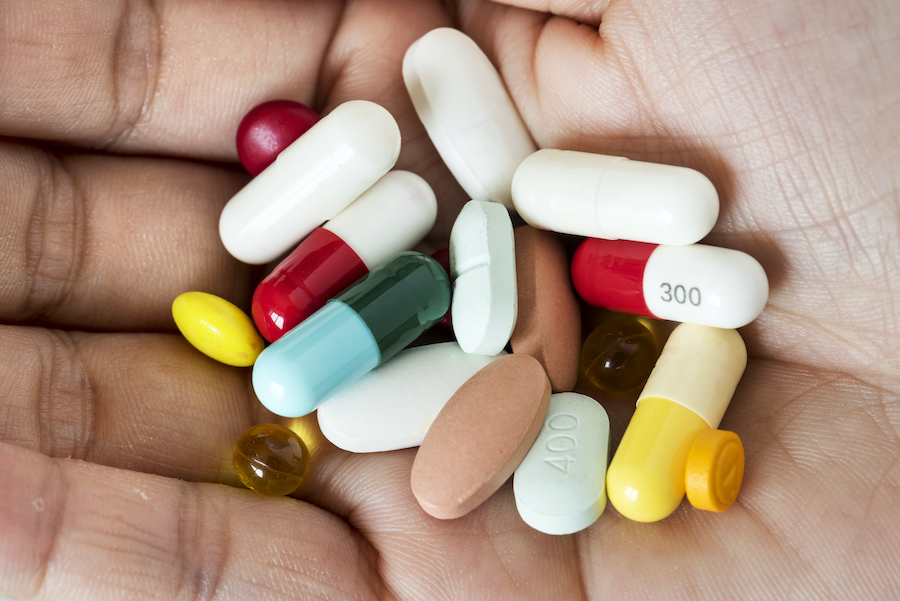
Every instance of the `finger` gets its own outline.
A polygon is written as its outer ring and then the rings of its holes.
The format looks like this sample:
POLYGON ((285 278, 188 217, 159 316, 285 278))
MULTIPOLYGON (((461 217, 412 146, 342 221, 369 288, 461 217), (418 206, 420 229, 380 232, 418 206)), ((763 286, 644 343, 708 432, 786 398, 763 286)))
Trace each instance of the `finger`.
POLYGON ((5 2, 0 39, 0 84, 5 91, 0 102, 0 132, 7 135, 67 141, 76 144, 110 149, 223 158, 235 157, 234 136, 240 117, 256 103, 278 97, 313 104, 319 65, 340 14, 340 5, 325 1, 295 3, 283 0, 204 2, 195 0, 148 3, 57 0, 39 11, 27 0, 5 2))
POLYGON ((249 382, 249 370, 228 367, 207 358, 188 345, 180 336, 159 334, 90 334, 5 326, 0 328, 0 348, 5 359, 0 367, 5 385, 0 394, 0 410, 6 417, 0 427, 0 440, 57 457, 70 457, 123 468, 200 481, 237 483, 231 464, 231 453, 240 434, 253 423, 272 421, 270 416, 253 397, 249 382))
POLYGON ((467 199, 440 160, 417 118, 402 82, 400 66, 406 48, 429 29, 452 23, 440 2, 357 2, 343 12, 332 2, 293 3, 279 0, 251 3, 234 1, 213 5, 203 2, 165 2, 153 5, 117 2, 94 8, 91 0, 36 14, 24 0, 6 7, 8 36, 0 36, 0 44, 8 45, 0 55, 18 59, 0 65, 0 83, 7 92, 0 101, 0 134, 62 140, 75 144, 123 152, 158 153, 235 161, 234 135, 241 117, 256 104, 279 97, 302 101, 325 113, 347 99, 368 99, 383 105, 397 118, 404 139, 399 168, 417 171, 435 188, 441 205, 435 237, 445 239, 457 211, 467 199))
POLYGON ((0 497, 0 595, 33 599, 89 598, 101 601, 108 599, 256 599, 379 599, 385 594, 370 547, 342 521, 314 506, 288 499, 274 499, 222 486, 194 484, 67 460, 59 461, 9 445, 0 444, 0 476, 17 485, 4 487, 0 497))
POLYGON ((172 329, 171 303, 178 294, 192 290, 206 291, 247 306, 252 289, 253 270, 230 257, 218 239, 218 217, 225 202, 247 180, 244 176, 214 167, 166 160, 78 155, 57 158, 27 145, 0 144, 0 194, 7 201, 0 205, 0 220, 6 233, 0 241, 0 320, 52 324, 101 329, 172 329))
POLYGON ((490 0, 496 3, 559 16, 596 27, 600 24, 602 16, 610 4, 610 0, 599 0, 587 2, 576 0, 490 0))

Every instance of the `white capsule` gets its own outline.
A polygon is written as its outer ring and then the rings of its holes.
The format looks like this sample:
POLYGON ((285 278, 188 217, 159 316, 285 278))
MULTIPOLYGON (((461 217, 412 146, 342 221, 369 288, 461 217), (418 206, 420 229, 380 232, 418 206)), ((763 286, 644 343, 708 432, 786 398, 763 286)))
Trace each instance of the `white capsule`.
POLYGON ((658 318, 728 329, 743 327, 753 321, 762 311, 768 299, 768 281, 765 272, 759 263, 748 254, 731 249, 696 244, 688 246, 659 246, 647 260, 643 280, 643 295, 649 311, 658 318))
POLYGON ((497 71, 475 42, 456 29, 440 28, 431 31, 414 43, 407 51, 403 61, 403 77, 416 111, 434 145, 455 178, 472 199, 498 202, 512 209, 510 186, 517 166, 536 149, 534 144, 497 71))
POLYGON ((239 260, 253 265, 269 262, 288 250, 325 221, 334 217, 393 167, 399 155, 400 145, 400 132, 395 120, 385 109, 372 102, 358 100, 344 103, 336 108, 280 153, 275 161, 232 198, 223 209, 220 219, 220 236, 226 249, 239 260))
POLYGON ((525 159, 517 169, 512 184, 513 201, 517 210, 524 220, 534 227, 576 235, 613 240, 621 239, 661 244, 682 245, 695 243, 707 235, 715 224, 719 209, 718 196, 712 183, 701 173, 688 168, 629 160, 625 158, 573 151, 542 149, 525 159))
POLYGON ((437 213, 437 204, 435 195, 429 184, 419 176, 411 172, 398 170, 389 172, 336 216, 322 227, 339 236, 359 257, 370 271, 400 251, 411 249, 422 240, 434 225, 437 213))
POLYGON ((508 343, 516 324, 518 307, 514 233, 509 215, 501 205, 489 202, 473 200, 464 206, 451 230, 449 248, 453 289, 451 310, 454 335, 465 352, 492 355, 499 353, 508 343))
POLYGON ((578 393, 558 393, 552 395, 548 412, 541 431, 525 458, 514 473, 513 486, 517 509, 525 522, 535 529, 548 534, 562 535, 577 532, 591 525, 604 511, 607 499, 605 486, 609 447, 609 419, 603 407, 592 398, 578 393))
POLYGON ((336 390, 317 411, 318 423, 324 436, 339 448, 356 453, 380 452, 419 446, 432 423, 447 402, 464 383, 482 368, 506 353, 490 356, 464 353, 455 341, 405 349, 355 382, 336 390))

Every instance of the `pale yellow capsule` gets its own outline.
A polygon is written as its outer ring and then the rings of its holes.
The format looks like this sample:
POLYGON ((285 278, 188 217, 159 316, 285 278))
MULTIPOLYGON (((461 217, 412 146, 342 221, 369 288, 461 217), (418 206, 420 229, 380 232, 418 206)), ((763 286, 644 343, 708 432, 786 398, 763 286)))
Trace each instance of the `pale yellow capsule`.
POLYGON ((187 292, 178 296, 173 302, 172 313, 177 326, 186 339, 197 349, 208 356, 225 364, 240 367, 252 366, 264 347, 264 341, 255 328, 253 321, 235 305, 219 297, 203 292, 187 292))

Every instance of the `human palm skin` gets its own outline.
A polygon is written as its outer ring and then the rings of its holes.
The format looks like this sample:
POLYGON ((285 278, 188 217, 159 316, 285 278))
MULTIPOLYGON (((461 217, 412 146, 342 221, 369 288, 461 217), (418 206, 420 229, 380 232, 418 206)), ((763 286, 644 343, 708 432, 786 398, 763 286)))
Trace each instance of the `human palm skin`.
MULTIPOLYGON (((900 6, 893 2, 710 0, 586 2, 522 0, 517 8, 476 0, 455 4, 421 1, 295 2, 270 0, 126 2, 5 0, 0 6, 0 225, 0 416, 0 596, 28 599, 478 599, 891 597, 900 589, 900 509, 897 504, 900 406, 900 303, 891 282, 899 277, 898 209, 900 6), (228 257, 217 238, 217 214, 248 178, 235 169, 234 133, 242 114, 265 99, 292 98, 326 111, 351 98, 380 102, 396 116, 405 140, 398 167, 417 171, 434 186, 442 207, 430 243, 440 246, 466 197, 442 165, 414 113, 401 81, 400 60, 409 44, 434 26, 458 26, 478 42, 497 65, 539 146, 576 149, 692 167, 711 177, 721 196, 720 222, 706 241, 747 252, 763 263, 771 283, 770 303, 757 321, 743 329, 751 361, 721 427, 739 433, 747 450, 747 471, 739 501, 723 515, 682 507, 659 524, 634 524, 610 507, 591 528, 574 536, 550 537, 531 530, 518 518, 509 484, 473 513, 453 522, 432 519, 418 508, 407 483, 415 450, 357 456, 336 450, 317 434, 313 418, 298 420, 314 452, 311 475, 294 499, 265 498, 238 488, 229 454, 245 427, 274 419, 253 399, 248 370, 228 368, 199 355, 175 332, 169 311, 175 295, 201 289, 245 305, 260 274, 228 257)), ((618 440, 631 408, 608 404, 618 440)))

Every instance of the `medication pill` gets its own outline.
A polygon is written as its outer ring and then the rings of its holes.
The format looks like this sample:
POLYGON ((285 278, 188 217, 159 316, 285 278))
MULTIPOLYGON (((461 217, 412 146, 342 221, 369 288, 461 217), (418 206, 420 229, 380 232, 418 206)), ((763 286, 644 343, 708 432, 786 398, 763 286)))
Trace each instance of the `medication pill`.
POLYGON ((393 167, 399 155, 400 133, 395 120, 385 109, 371 102, 357 100, 344 103, 336 108, 280 153, 274 162, 234 196, 223 209, 219 224, 220 236, 225 247, 234 257, 246 263, 259 264, 271 261, 288 250, 325 221, 334 217, 393 167))
POLYGON ((235 305, 219 297, 207 293, 194 291, 181 294, 173 301, 172 312, 176 325, 189 343, 206 355, 218 361, 232 366, 245 367, 253 365, 264 347, 264 343, 249 317, 235 305))
POLYGON ((453 282, 452 312, 454 334, 462 349, 470 353, 495 355, 505 348, 515 327, 517 316, 517 293, 514 238, 512 224, 508 214, 500 204, 473 200, 463 207, 451 230, 450 245, 451 278, 453 282))
POLYGON ((509 478, 521 462, 537 436, 546 415, 551 395, 550 383, 540 363, 529 355, 507 355, 496 360, 469 379, 446 404, 430 428, 416 455, 411 474, 411 489, 422 508, 432 516, 441 519, 451 519, 463 516, 481 504, 509 478))
POLYGON ((254 491, 273 496, 282 496, 294 492, 304 480, 308 472, 310 463, 310 454, 306 445, 298 435, 289 429, 276 424, 260 424, 250 428, 240 437, 233 454, 233 465, 238 476, 245 486, 254 491))
POLYGON ((432 423, 447 402, 465 382, 481 369, 507 353, 491 356, 465 353, 455 341, 404 349, 390 361, 381 365, 354 382, 335 391, 317 410, 318 423, 324 436, 339 448, 356 453, 378 452, 419 446, 432 423))
POLYGON ((733 432, 713 429, 701 432, 694 440, 687 458, 685 484, 687 497, 692 506, 698 509, 719 512, 727 510, 735 501, 739 493, 743 478, 745 457, 742 443, 739 436, 733 432))
POLYGON ((707 235, 715 224, 719 209, 718 196, 712 183, 702 174, 689 168, 628 160, 624 158, 567 150, 542 149, 529 156, 517 168, 512 185, 513 202, 521 217, 533 227, 594 238, 633 240, 660 244, 683 245, 695 243, 707 235))
POLYGON ((607 473, 607 494, 614 507, 626 517, 643 523, 664 519, 677 508, 685 494, 685 470, 688 453, 695 438, 702 431, 718 427, 746 365, 747 355, 744 343, 736 331, 684 323, 673 330, 638 400, 635 412, 616 451, 607 473))
POLYGON ((740 251, 704 245, 674 246, 655 245, 636 242, 587 239, 578 247, 572 260, 571 275, 575 290, 589 304, 621 312, 669 320, 729 329, 742 327, 755 319, 765 306, 768 295, 768 282, 765 272, 755 259, 740 251))
POLYGON ((581 319, 577 300, 568 276, 568 257, 558 236, 526 225, 515 228, 515 263, 517 286, 518 315, 510 343, 513 352, 528 354, 538 359, 547 373, 554 391, 571 391, 577 381, 581 331, 581 319))
POLYGON ((529 133, 508 93, 498 72, 474 41, 458 30, 447 28, 431 30, 409 47, 403 61, 403 77, 414 107, 436 149, 451 172, 470 198, 501 203, 512 210, 511 183, 517 166, 536 149, 529 133))
POLYGON ((404 171, 391 171, 331 220, 315 230, 257 286, 251 305, 251 315, 266 341, 273 342, 319 309, 330 299, 349 287, 377 266, 399 252, 410 249, 422 239, 434 225, 437 212, 437 203, 431 187, 418 175, 404 171))
POLYGON ((396 354, 439 320, 449 306, 450 286, 445 271, 431 258, 416 252, 399 253, 372 271, 368 277, 341 294, 263 351, 254 366, 252 380, 255 393, 264 406, 275 414, 287 417, 298 417, 310 413, 335 389, 356 380, 396 354))
POLYGON ((585 395, 566 392, 552 395, 548 411, 541 430, 530 450, 514 473, 513 486, 517 509, 520 515, 529 526, 547 534, 561 535, 575 533, 588 527, 601 515, 606 505, 605 483, 609 449, 609 419, 603 407, 593 399, 585 395))
POLYGON ((637 320, 628 316, 620 316, 609 319, 594 329, 586 339, 581 350, 579 366, 579 376, 589 385, 607 393, 620 394, 637 389, 645 384, 660 354, 660 349, 655 338, 648 328, 637 320))
POLYGON ((292 143, 320 119, 319 115, 312 109, 301 103, 289 100, 273 100, 257 106, 247 113, 240 123, 236 135, 236 146, 239 158, 245 169, 252 175, 257 175, 272 163, 280 152, 292 143))

